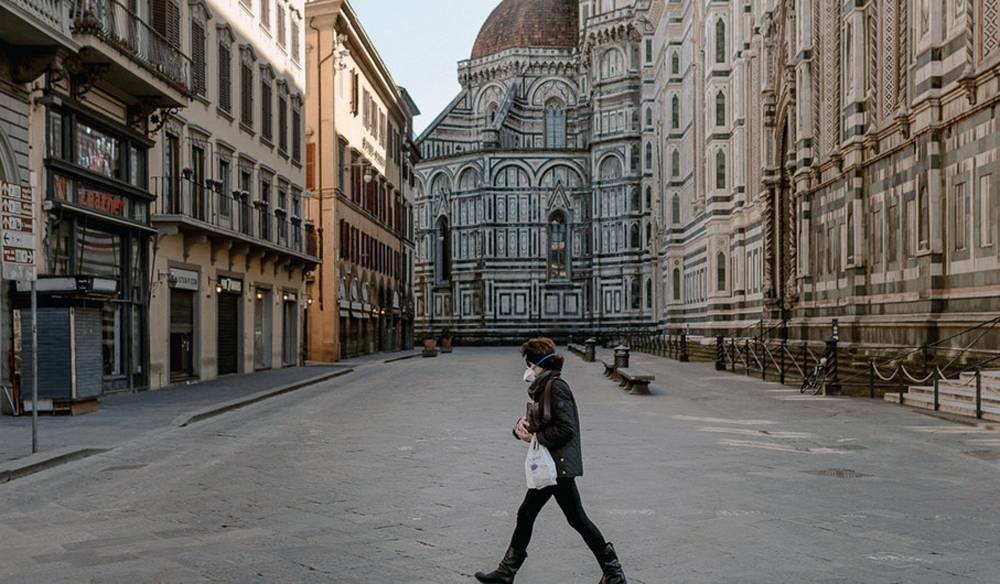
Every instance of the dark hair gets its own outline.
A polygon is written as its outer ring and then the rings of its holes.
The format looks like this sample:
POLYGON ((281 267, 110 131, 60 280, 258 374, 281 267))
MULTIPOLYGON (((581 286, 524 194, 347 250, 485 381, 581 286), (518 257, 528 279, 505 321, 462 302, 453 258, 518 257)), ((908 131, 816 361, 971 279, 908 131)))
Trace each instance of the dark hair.
POLYGON ((548 369, 558 370, 562 368, 563 360, 562 356, 557 354, 556 345, 551 339, 544 337, 531 338, 520 346, 520 351, 529 364, 548 369))

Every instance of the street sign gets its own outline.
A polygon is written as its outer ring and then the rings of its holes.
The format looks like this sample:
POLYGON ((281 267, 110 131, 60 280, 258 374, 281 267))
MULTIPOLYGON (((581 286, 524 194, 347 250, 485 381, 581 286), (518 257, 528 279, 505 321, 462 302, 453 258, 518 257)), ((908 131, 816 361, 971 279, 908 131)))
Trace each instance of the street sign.
POLYGON ((37 276, 35 257, 36 245, 34 210, 35 203, 31 187, 21 186, 0 182, 0 227, 3 231, 0 235, 0 260, 2 260, 2 279, 15 280, 35 280, 37 276))

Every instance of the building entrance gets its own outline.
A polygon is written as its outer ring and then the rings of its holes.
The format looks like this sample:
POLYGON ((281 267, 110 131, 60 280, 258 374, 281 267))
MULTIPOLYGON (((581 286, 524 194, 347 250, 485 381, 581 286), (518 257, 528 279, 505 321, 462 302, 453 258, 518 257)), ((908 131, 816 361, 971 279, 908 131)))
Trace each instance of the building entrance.
POLYGON ((181 381, 193 377, 194 322, 194 292, 175 288, 170 291, 171 300, 170 337, 170 376, 171 382, 181 381))

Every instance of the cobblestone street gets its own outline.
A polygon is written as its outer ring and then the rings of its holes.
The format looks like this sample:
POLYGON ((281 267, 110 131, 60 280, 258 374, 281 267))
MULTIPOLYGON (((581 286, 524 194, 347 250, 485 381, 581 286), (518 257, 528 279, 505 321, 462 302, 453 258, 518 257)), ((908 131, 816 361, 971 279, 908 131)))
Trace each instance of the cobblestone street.
MULTIPOLYGON (((142 435, 102 454, 0 485, 0 537, 3 542, 3 583, 336 583, 467 583, 476 570, 493 567, 505 549, 524 488, 523 448, 509 432, 526 401, 522 361, 514 348, 459 348, 449 356, 360 365, 353 373, 190 426, 142 435)), ((711 364, 684 364, 636 354, 632 362, 656 373, 652 397, 630 396, 599 374, 600 367, 567 354, 565 375, 574 389, 581 409, 585 474, 579 485, 588 513, 618 549, 631 583, 994 583, 1000 509, 994 503, 1000 467, 1000 433, 946 421, 882 402, 801 397, 797 390, 714 370, 711 364)), ((523 584, 597 582, 600 570, 553 503, 540 515, 528 560, 516 581, 523 584)))

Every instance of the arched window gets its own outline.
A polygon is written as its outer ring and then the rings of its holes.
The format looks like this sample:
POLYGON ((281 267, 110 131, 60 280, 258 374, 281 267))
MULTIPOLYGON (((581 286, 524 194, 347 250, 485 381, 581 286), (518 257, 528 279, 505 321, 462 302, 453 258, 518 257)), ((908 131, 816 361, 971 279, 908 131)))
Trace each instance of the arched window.
POLYGON ((647 248, 652 244, 652 224, 647 222, 646 227, 646 240, 645 242, 647 248))
POLYGON ((723 150, 718 150, 716 157, 716 189, 725 189, 727 181, 726 178, 726 157, 723 150))
POLYGON ((630 161, 631 171, 634 173, 640 171, 640 150, 638 145, 633 145, 631 149, 631 157, 630 161))
POLYGON ((721 292, 726 290, 726 257, 724 253, 720 251, 717 256, 717 291, 721 292))
POLYGON ((679 268, 674 268, 672 277, 673 297, 673 301, 681 301, 681 273, 679 268))
POLYGON ((549 250, 548 254, 549 274, 549 279, 566 279, 568 275, 567 265, 568 265, 567 231, 566 216, 562 211, 556 211, 549 217, 549 250))
POLYGON ((630 234, 630 247, 633 249, 641 249, 640 234, 639 224, 635 223, 631 225, 630 234))
POLYGON ((630 285, 631 307, 634 311, 640 309, 641 303, 641 283, 639 278, 633 278, 630 285))
POLYGON ((653 297, 653 290, 652 279, 646 279, 646 309, 652 309, 653 297))
POLYGON ((680 177, 680 155, 679 151, 675 148, 672 152, 671 157, 671 171, 672 177, 680 177))
POLYGON ((651 143, 647 143, 645 147, 645 167, 647 171, 651 171, 653 166, 653 148, 651 143))
POLYGON ((726 124, 726 98, 723 92, 721 90, 716 94, 715 107, 715 124, 719 127, 724 127, 726 124))
POLYGON ((564 107, 560 101, 553 99, 546 104, 545 111, 545 140, 546 148, 553 149, 565 148, 566 142, 566 116, 564 107))
POLYGON ((640 123, 639 113, 637 110, 632 112, 632 131, 640 131, 640 123))
POLYGON ((648 127, 652 127, 653 123, 653 115, 652 108, 647 107, 645 114, 645 125, 648 127))
POLYGON ((676 76, 680 75, 680 59, 678 51, 673 51, 671 58, 671 75, 676 76))
POLYGON ((677 224, 681 223, 681 207, 679 194, 675 193, 672 198, 671 211, 671 219, 673 224, 677 224))
POLYGON ((630 212, 639 212, 642 210, 641 207, 640 192, 637 187, 633 187, 631 191, 630 202, 630 212))
POLYGON ((449 222, 447 218, 443 216, 438 219, 437 230, 436 254, 435 263, 437 282, 442 283, 449 282, 451 278, 452 260, 451 235, 449 222))
POLYGON ((603 180, 611 180, 621 178, 623 173, 621 160, 614 156, 607 156, 602 162, 600 166, 600 178, 603 180))
POLYGON ((716 24, 715 31, 715 59, 716 63, 726 63, 726 26, 723 19, 719 18, 716 24))
POLYGON ((671 100, 671 129, 679 129, 680 125, 680 102, 678 96, 674 95, 671 100))
POLYGON ((645 205, 647 209, 652 208, 652 190, 650 186, 647 186, 645 192, 645 205))

